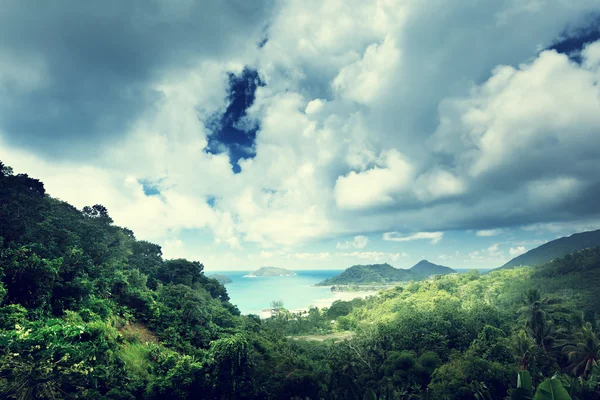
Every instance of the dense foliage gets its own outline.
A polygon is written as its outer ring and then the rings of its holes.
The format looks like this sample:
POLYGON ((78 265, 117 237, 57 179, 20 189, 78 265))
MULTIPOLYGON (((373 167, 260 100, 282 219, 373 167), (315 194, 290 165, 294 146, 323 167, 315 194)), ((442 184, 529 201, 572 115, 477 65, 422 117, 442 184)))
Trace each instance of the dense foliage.
POLYGON ((236 306, 230 303, 226 290, 218 281, 204 276, 202 263, 182 259, 163 260, 160 246, 136 239, 132 231, 114 225, 105 206, 96 205, 79 210, 46 194, 43 183, 24 174, 14 175, 10 168, 0 163, 0 398, 15 399, 53 398, 117 399, 260 398, 289 398, 288 393, 320 392, 319 379, 311 386, 301 384, 308 372, 314 375, 327 366, 303 355, 310 351, 288 341, 278 332, 263 329, 257 316, 241 316, 236 306))
POLYGON ((106 208, 98 204, 79 210, 46 194, 42 183, 26 175, 16 175, 0 162, 0 398, 15 399, 238 399, 508 399, 544 398, 548 392, 582 400, 600 398, 600 349, 597 289, 600 285, 600 248, 587 249, 535 269, 523 268, 496 271, 484 276, 476 272, 439 276, 386 290, 371 298, 337 302, 327 309, 312 309, 304 314, 291 314, 279 303, 272 318, 262 321, 256 316, 242 316, 229 299, 223 284, 204 275, 202 263, 182 259, 164 260, 158 245, 137 240, 131 231, 114 225, 106 208))

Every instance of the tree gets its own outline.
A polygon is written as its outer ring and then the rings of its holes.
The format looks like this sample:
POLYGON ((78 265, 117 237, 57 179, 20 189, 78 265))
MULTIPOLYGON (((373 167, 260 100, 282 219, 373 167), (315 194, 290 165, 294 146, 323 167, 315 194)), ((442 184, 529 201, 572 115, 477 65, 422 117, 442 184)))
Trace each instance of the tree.
POLYGON ((25 174, 12 175, 12 169, 2 164, 2 171, 0 174, 0 237, 3 237, 3 246, 8 246, 11 242, 19 240, 25 236, 27 232, 33 230, 40 219, 41 210, 44 204, 45 189, 43 183, 36 179, 31 178, 25 174))
POLYGON ((565 346, 563 350, 567 355, 570 363, 568 369, 572 375, 587 378, 595 366, 596 368, 600 359, 600 341, 596 334, 593 331, 590 323, 586 323, 581 332, 576 337, 576 343, 565 346))
POLYGON ((552 326, 552 318, 551 314, 553 310, 553 306, 557 301, 548 297, 542 298, 540 290, 536 288, 528 291, 525 296, 526 305, 519 310, 520 315, 520 319, 524 324, 526 329, 532 336, 538 345, 548 351, 554 343, 554 339, 552 326))
POLYGON ((28 308, 39 309, 45 308, 49 305, 52 293, 58 274, 58 269, 62 263, 62 259, 52 260, 42 259, 25 247, 13 250, 5 250, 0 258, 0 272, 3 272, 3 280, 8 291, 5 297, 5 302, 9 304, 20 304, 28 308))
POLYGON ((1 160, 0 162, 0 176, 9 176, 13 175, 13 169, 9 166, 5 165, 1 160))
POLYGON ((112 223, 113 221, 109 216, 107 208, 99 204, 92 206, 85 206, 82 210, 83 215, 87 217, 102 220, 108 223, 112 223))
POLYGON ((252 364, 250 360, 250 346, 247 337, 241 333, 230 337, 220 339, 211 343, 210 352, 211 359, 214 366, 213 371, 213 375, 215 379, 215 386, 217 397, 224 399, 235 399, 252 395, 251 378, 252 364))
POLYGON ((175 259, 166 261, 160 266, 158 273, 158 277, 163 283, 182 284, 191 287, 201 279, 204 267, 200 262, 194 261, 189 261, 185 259, 175 259))

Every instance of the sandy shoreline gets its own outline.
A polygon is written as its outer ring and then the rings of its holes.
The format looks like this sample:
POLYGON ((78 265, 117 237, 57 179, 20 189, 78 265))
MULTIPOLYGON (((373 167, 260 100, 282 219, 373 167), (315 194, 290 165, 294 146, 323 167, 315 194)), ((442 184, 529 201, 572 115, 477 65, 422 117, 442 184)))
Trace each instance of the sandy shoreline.
MULTIPOLYGON (((314 300, 312 303, 307 306, 302 308, 298 308, 289 310, 290 312, 295 313, 307 311, 311 308, 316 307, 321 308, 330 307, 332 303, 338 300, 349 301, 356 298, 363 298, 377 294, 379 290, 375 290, 371 291, 359 291, 337 292, 331 292, 330 296, 326 298, 314 300)), ((271 316, 270 310, 264 310, 259 313, 260 318, 267 318, 271 316)))

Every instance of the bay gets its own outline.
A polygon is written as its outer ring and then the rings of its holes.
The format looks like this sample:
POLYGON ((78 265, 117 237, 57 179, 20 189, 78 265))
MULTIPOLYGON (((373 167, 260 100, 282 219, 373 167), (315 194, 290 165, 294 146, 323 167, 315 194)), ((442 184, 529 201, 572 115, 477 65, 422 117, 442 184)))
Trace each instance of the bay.
POLYGON ((263 310, 269 308, 271 301, 283 301, 284 307, 290 310, 304 309, 314 306, 322 307, 327 306, 339 296, 331 292, 330 287, 315 287, 316 283, 339 274, 343 270, 308 270, 294 271, 298 275, 285 277, 264 277, 248 278, 244 277, 249 271, 227 271, 207 270, 205 275, 219 274, 227 276, 233 281, 225 286, 230 297, 230 301, 237 306, 243 314, 253 314, 260 315, 263 310))

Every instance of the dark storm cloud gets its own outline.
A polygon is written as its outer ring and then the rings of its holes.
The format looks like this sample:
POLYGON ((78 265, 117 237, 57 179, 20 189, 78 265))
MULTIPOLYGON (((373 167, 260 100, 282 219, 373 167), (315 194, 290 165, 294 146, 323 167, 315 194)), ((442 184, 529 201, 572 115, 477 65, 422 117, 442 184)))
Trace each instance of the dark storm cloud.
POLYGON ((101 2, 66 1, 46 2, 16 0, 3 3, 0 15, 0 55, 4 60, 3 64, 12 63, 13 70, 30 66, 20 65, 30 60, 38 60, 42 70, 43 83, 32 87, 15 84, 0 75, 0 93, 4 98, 0 105, 0 128, 8 142, 50 155, 63 156, 85 155, 86 151, 122 135, 141 112, 159 102, 161 96, 150 88, 149 81, 172 67, 183 67, 204 59, 217 59, 245 49, 260 40, 271 5, 269 0, 248 2, 240 0, 212 1, 134 1, 112 0, 101 2))

